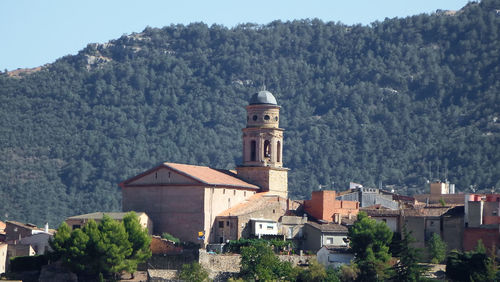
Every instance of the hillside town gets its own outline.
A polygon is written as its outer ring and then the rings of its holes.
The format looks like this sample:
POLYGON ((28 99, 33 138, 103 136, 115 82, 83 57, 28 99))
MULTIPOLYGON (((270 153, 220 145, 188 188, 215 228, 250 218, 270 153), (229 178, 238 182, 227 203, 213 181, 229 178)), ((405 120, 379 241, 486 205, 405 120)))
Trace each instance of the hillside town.
MULTIPOLYGON (((235 255, 228 253, 229 242, 245 239, 277 239, 292 243, 280 253, 295 265, 308 265, 313 259, 326 268, 350 264, 355 258, 355 253, 350 249, 349 230, 362 212, 377 222, 383 222, 395 235, 409 232, 414 239, 413 246, 425 250, 433 236, 437 236, 447 245, 447 251, 470 251, 475 249, 480 240, 486 249, 497 252, 500 245, 500 194, 475 194, 455 193, 455 184, 438 180, 429 182, 427 194, 406 196, 379 188, 368 187, 355 183, 338 191, 321 188, 312 192, 308 200, 293 200, 288 197, 288 169, 284 165, 287 158, 285 130, 279 127, 280 107, 271 92, 263 90, 252 95, 246 108, 247 124, 242 130, 242 164, 231 171, 196 165, 165 162, 121 182, 122 212, 99 211, 81 215, 68 215, 65 222, 71 230, 83 228, 89 221, 100 222, 106 216, 121 222, 127 212, 134 211, 140 224, 152 238, 150 246, 152 256, 142 268, 150 281, 166 281, 173 278, 184 262, 196 261, 206 269, 212 279, 223 280, 238 273, 240 268, 239 262, 235 255), (161 236, 167 233, 185 244, 179 244, 161 236)), ((51 251, 50 241, 57 231, 49 226, 39 227, 32 224, 8 220, 0 223, 0 275, 4 276, 9 273, 9 262, 16 257, 44 255, 51 251)))

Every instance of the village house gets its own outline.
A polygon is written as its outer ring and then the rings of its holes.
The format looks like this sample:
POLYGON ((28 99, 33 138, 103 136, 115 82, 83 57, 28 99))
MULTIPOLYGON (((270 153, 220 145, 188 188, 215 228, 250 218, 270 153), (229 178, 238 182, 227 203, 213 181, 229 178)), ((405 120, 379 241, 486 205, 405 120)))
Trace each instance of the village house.
POLYGON ((350 264, 355 257, 351 250, 346 246, 331 246, 325 245, 316 253, 317 261, 321 264, 327 268, 331 268, 335 269, 339 267, 344 264, 350 264))
POLYGON ((435 181, 430 183, 429 186, 430 190, 430 194, 419 194, 412 196, 419 202, 429 204, 439 204, 444 202, 447 205, 464 205, 465 201, 465 194, 455 194, 455 185, 448 182, 435 181))
POLYGON ((338 200, 351 201, 355 201, 359 202, 360 207, 368 207, 378 205, 382 206, 389 209, 397 210, 400 206, 398 201, 393 200, 394 193, 392 193, 375 188, 369 188, 358 185, 345 192, 341 192, 337 197, 338 200))
POLYGON ((496 252, 499 253, 500 241, 500 218, 499 214, 500 206, 500 194, 490 194, 484 195, 475 194, 471 195, 467 195, 465 205, 465 229, 463 235, 463 249, 467 251, 472 250, 476 247, 480 239, 487 249, 496 248, 496 252))
POLYGON ((354 217, 358 214, 359 210, 359 202, 354 201, 336 200, 336 191, 321 190, 319 191, 313 191, 311 195, 311 200, 304 201, 304 211, 313 217, 318 220, 322 220, 330 222, 340 223, 342 217, 347 217, 349 218, 354 217))
POLYGON ((4 273, 6 273, 7 265, 7 259, 8 245, 5 243, 0 242, 0 276, 4 273))
MULTIPOLYGON (((88 221, 92 220, 98 223, 102 221, 104 215, 108 215, 111 219, 116 220, 122 222, 123 218, 127 213, 123 212, 96 212, 94 213, 84 214, 70 217, 65 220, 66 223, 72 230, 83 227, 88 221)), ((143 228, 148 230, 148 234, 152 235, 153 228, 153 224, 149 217, 146 213, 142 212, 137 212, 136 214, 140 224, 143 228)))
POLYGON ((338 246, 348 247, 348 228, 345 224, 329 223, 321 223, 313 221, 308 221, 304 226, 305 237, 304 248, 306 250, 316 252, 324 246, 333 246, 340 247, 338 246))
POLYGON ((28 223, 22 223, 15 221, 6 221, 5 233, 6 235, 6 242, 18 240, 22 239, 22 238, 31 236, 35 234, 45 232, 43 233, 48 233, 53 234, 55 230, 50 230, 47 223, 44 228, 38 228, 36 225, 28 223))

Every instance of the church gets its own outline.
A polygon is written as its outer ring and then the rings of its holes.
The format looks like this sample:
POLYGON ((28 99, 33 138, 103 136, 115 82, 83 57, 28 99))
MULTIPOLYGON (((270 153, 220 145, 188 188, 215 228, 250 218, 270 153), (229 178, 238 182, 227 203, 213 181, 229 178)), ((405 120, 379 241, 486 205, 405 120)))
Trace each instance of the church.
POLYGON ((201 166, 165 162, 119 184, 122 190, 122 210, 146 212, 153 222, 153 234, 169 233, 183 241, 200 242, 204 244, 224 242, 230 239, 238 239, 249 230, 249 219, 254 218, 269 218, 276 220, 292 208, 288 195, 288 169, 283 166, 283 129, 279 127, 279 115, 280 107, 271 92, 263 90, 253 94, 247 107, 247 122, 242 135, 242 144, 243 162, 234 170, 225 170, 201 166))

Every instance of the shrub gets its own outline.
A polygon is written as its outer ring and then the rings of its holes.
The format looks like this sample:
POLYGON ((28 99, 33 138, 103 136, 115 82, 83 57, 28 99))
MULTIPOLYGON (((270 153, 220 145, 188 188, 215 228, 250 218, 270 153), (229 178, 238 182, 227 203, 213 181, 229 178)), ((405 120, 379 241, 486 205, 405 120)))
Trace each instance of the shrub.
POLYGON ((171 241, 177 244, 181 243, 180 242, 180 239, 166 232, 164 233, 163 233, 161 237, 164 239, 170 240, 171 241))

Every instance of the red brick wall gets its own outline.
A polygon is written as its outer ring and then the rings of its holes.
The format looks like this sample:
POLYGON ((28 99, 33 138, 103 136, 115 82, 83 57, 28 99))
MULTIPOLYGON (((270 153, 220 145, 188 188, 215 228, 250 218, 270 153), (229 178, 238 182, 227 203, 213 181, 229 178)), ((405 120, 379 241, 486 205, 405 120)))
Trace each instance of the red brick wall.
POLYGON ((490 224, 496 224, 500 223, 500 217, 498 216, 483 216, 483 224, 487 225, 490 224))
POLYGON ((335 191, 313 191, 312 193, 311 200, 305 201, 305 211, 317 219, 325 220, 330 222, 334 220, 334 215, 339 214, 345 216, 350 215, 357 215, 359 211, 359 203, 354 201, 340 201, 335 199, 336 194, 335 191))
POLYGON ((497 228, 493 229, 477 228, 466 228, 464 231, 464 240, 463 238, 464 251, 469 251, 475 249, 479 240, 481 240, 487 249, 491 249, 491 247, 495 245, 496 247, 500 246, 500 234, 497 228))

